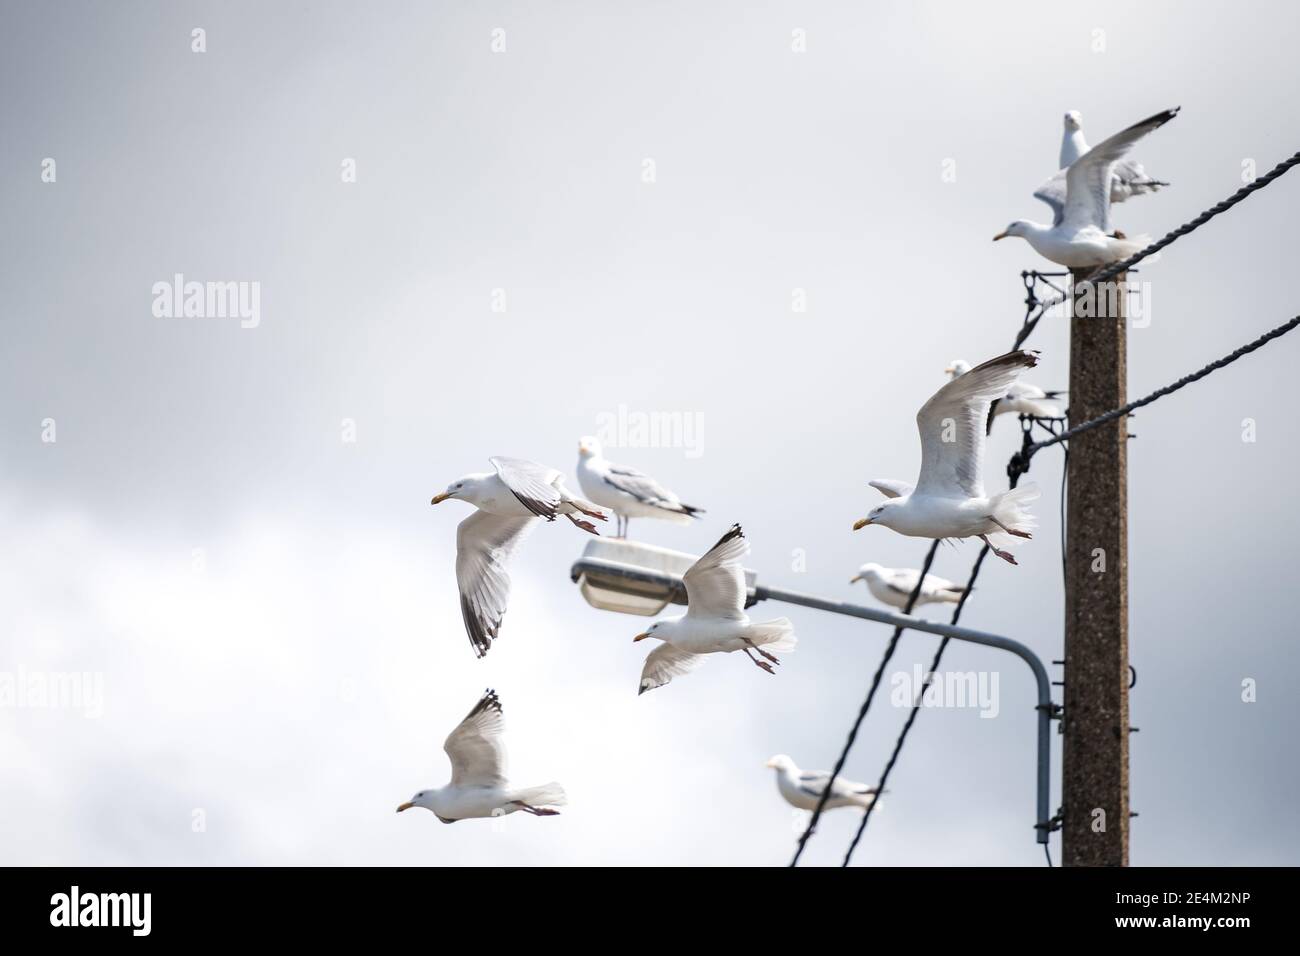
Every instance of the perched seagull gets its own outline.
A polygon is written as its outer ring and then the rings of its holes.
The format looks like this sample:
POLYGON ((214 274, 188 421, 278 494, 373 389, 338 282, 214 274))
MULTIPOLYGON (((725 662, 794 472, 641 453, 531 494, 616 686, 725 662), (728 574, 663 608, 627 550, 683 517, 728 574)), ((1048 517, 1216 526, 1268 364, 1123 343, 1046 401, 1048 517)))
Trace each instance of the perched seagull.
POLYGON ((1129 257, 1150 244, 1150 236, 1127 237, 1113 228, 1110 221, 1111 179, 1115 166, 1141 138, 1173 118, 1179 111, 1175 108, 1154 115, 1108 138, 1072 163, 1066 171, 1064 194, 1047 184, 1034 194, 1053 208, 1053 224, 1048 226, 1025 220, 1016 220, 994 237, 994 241, 1010 236, 1025 238, 1038 253, 1051 261, 1072 268, 1095 267, 1129 257))
POLYGON ((603 457, 601 445, 596 438, 589 436, 580 439, 577 474, 580 487, 593 502, 614 512, 618 519, 617 537, 627 537, 628 524, 632 516, 664 519, 679 524, 688 524, 704 510, 682 503, 674 493, 661 485, 653 478, 637 470, 610 462, 603 457))
MULTIPOLYGON (((1121 203, 1132 197, 1156 192, 1170 183, 1149 178, 1140 162, 1130 159, 1122 159, 1114 164, 1110 184, 1110 203, 1121 203)), ((1059 160, 1059 172, 1040 189, 1056 189, 1063 201, 1066 192, 1065 171, 1090 150, 1082 133, 1082 117, 1078 111, 1069 111, 1064 116, 1064 129, 1059 160)), ((1045 198, 1036 193, 1037 198, 1045 198)))
POLYGON ((489 689, 465 718, 445 740, 444 749, 452 763, 452 777, 448 786, 417 792, 411 800, 398 806, 397 813, 418 806, 432 811, 443 823, 450 824, 464 819, 502 816, 522 810, 537 816, 558 815, 559 811, 545 805, 563 805, 567 799, 561 784, 554 782, 532 788, 512 789, 507 781, 505 748, 501 738, 504 730, 501 705, 495 691, 489 689))
MULTIPOLYGON (((788 755, 781 754, 768 759, 766 766, 777 771, 776 777, 778 789, 782 797, 795 808, 811 811, 815 810, 830 776, 829 772, 801 770, 788 755)), ((840 807, 856 807, 865 809, 876 801, 877 788, 837 777, 824 809, 828 810, 840 807)))
MULTIPOLYGON (((890 569, 873 562, 862 565, 857 574, 849 580, 851 584, 860 580, 865 581, 870 592, 878 600, 893 607, 904 608, 910 596, 915 589, 920 572, 914 569, 890 569)), ((930 603, 957 603, 966 589, 936 575, 927 574, 915 607, 930 603)))
MULTIPOLYGON (((990 433, 996 416, 1009 413, 1025 414, 1035 418, 1060 418, 1062 414, 1060 408, 1047 400, 1063 396, 1065 391, 1046 391, 1032 384, 1017 381, 1012 383, 1005 395, 993 401, 985 433, 990 433)), ((945 370, 953 379, 964 374, 972 368, 965 360, 956 359, 945 370)))
POLYGON ((574 497, 565 489, 560 471, 522 459, 495 457, 488 459, 496 471, 466 475, 432 498, 432 505, 451 498, 471 503, 479 510, 458 525, 456 571, 462 614, 469 638, 478 658, 485 656, 498 634, 509 596, 510 582, 508 563, 520 543, 541 518, 551 522, 561 513, 579 528, 598 535, 593 523, 575 517, 576 512, 605 521, 608 517, 593 503, 574 497))
POLYGON ((1023 369, 1037 365, 1037 352, 1014 351, 991 360, 948 382, 926 402, 916 416, 922 449, 921 470, 915 487, 896 481, 872 481, 871 485, 890 497, 853 525, 856 531, 868 525, 882 525, 905 535, 937 539, 978 536, 1001 558, 1015 565, 1014 556, 994 545, 989 536, 1005 541, 1005 534, 1030 539, 1033 520, 1025 505, 1038 497, 1038 488, 1031 483, 988 497, 981 479, 988 413, 992 401, 1003 396, 1023 369))
POLYGON ((633 637, 634 642, 651 637, 665 642, 647 656, 640 680, 638 695, 663 685, 699 666, 706 654, 743 650, 757 666, 774 675, 772 664, 780 662, 770 651, 793 651, 797 640, 791 623, 786 617, 759 623, 751 622, 744 612, 747 590, 741 559, 749 552, 749 545, 737 523, 711 549, 682 575, 689 603, 685 616, 655 622, 647 631, 633 637), (755 651, 765 660, 753 657, 755 651))

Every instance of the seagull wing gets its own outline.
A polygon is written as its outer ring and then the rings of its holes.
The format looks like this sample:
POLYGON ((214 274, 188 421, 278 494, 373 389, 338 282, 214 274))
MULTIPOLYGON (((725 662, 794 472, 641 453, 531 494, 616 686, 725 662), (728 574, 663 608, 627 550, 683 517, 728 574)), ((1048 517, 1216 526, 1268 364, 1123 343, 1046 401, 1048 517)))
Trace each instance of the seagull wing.
POLYGON ((628 494, 645 504, 677 511, 680 507, 680 501, 673 492, 667 489, 650 476, 629 467, 611 464, 603 479, 615 488, 628 494))
MULTIPOLYGON (((824 771, 800 771, 797 778, 799 789, 810 796, 819 798, 825 789, 830 774, 824 771)), ((832 788, 832 796, 843 798, 859 795, 875 793, 877 788, 842 778, 837 777, 832 788)))
POLYGON ((911 494, 914 488, 910 483, 889 479, 876 479, 868 482, 869 486, 875 489, 887 498, 895 498, 911 494))
POLYGON ((910 596, 916 585, 919 572, 913 569, 895 569, 885 577, 886 586, 895 592, 903 596, 910 596))
POLYGON ((688 604, 687 617, 701 617, 743 620, 747 589, 741 560, 749 551, 749 545, 737 523, 703 556, 685 572, 682 579, 687 591, 688 604))
POLYGON ((452 764, 451 785, 459 787, 503 787, 507 785, 505 752, 502 737, 504 726, 501 705, 495 691, 489 689, 470 712, 445 740, 444 749, 452 764))
POLYGON ((1066 171, 1067 193, 1062 223, 1077 230, 1093 225, 1107 233, 1111 232, 1109 215, 1110 205, 1111 181, 1114 165, 1125 156, 1136 142, 1155 129, 1172 119, 1179 111, 1175 109, 1163 111, 1133 125, 1098 144, 1081 157, 1066 171))
POLYGON ((1046 203, 1053 211, 1053 226, 1060 225, 1063 219, 1066 205, 1067 193, 1066 170, 1061 170, 1050 179, 1044 183, 1033 193, 1034 197, 1046 203))
POLYGON ((703 662, 704 655, 684 651, 664 642, 651 652, 646 659, 640 679, 638 695, 669 683, 673 678, 681 676, 693 670, 703 662))
POLYGON ((491 457, 490 461, 499 477, 530 512, 549 521, 554 521, 562 499, 555 482, 563 476, 558 470, 523 459, 503 457, 491 457))
MULTIPOLYGON (((797 777, 798 787, 801 791, 810 796, 819 798, 825 789, 830 774, 824 771, 800 771, 797 777)), ((835 790, 839 790, 841 783, 837 780, 835 790)))
POLYGON ((983 498, 982 469, 987 420, 991 403, 1005 396, 1008 388, 1022 370, 1038 364, 1037 352, 1020 350, 1011 352, 986 362, 955 378, 938 390, 923 406, 916 416, 922 449, 921 471, 916 484, 916 493, 955 498, 983 498))
POLYGON ((477 656, 482 657, 487 653, 498 634, 508 601, 510 586, 508 564, 519 544, 536 524, 536 518, 500 516, 481 511, 477 511, 458 525, 456 571, 462 613, 467 633, 477 656))

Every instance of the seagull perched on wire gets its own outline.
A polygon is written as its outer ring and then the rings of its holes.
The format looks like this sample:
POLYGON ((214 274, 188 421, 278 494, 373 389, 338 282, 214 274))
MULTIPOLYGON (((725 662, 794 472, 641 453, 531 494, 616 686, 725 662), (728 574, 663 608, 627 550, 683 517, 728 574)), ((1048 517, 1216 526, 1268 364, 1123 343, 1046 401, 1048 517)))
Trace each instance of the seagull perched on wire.
MULTIPOLYGON (((849 583, 864 581, 871 594, 882 603, 902 609, 915 589, 920 572, 914 569, 890 569, 873 562, 863 565, 849 583)), ((966 589, 936 575, 926 574, 922 588, 914 606, 918 608, 926 603, 958 603, 966 589)))
POLYGON ((580 487, 593 502, 614 512, 618 520, 617 537, 625 538, 631 516, 663 519, 679 524, 688 524, 704 510, 682 503, 674 493, 660 484, 653 478, 635 469, 611 462, 603 456, 600 443, 595 437, 587 436, 580 439, 577 472, 580 487))
POLYGON ((747 588, 741 560, 750 549, 738 523, 685 572, 682 579, 687 593, 688 609, 684 616, 659 621, 633 639, 634 643, 652 637, 665 642, 647 656, 640 679, 638 694, 659 687, 692 670, 702 662, 705 655, 743 650, 754 664, 772 674, 779 661, 771 651, 793 651, 797 641, 791 622, 786 617, 759 623, 751 622, 744 612, 747 588))
MULTIPOLYGON (((1000 414, 1024 414, 1035 418, 1054 419, 1062 417, 1061 409, 1049 401, 1067 393, 1063 391, 1045 391, 1037 386, 1016 380, 1009 387, 1006 395, 993 401, 986 429, 986 433, 991 433, 994 419, 1000 414)), ((969 371, 971 367, 968 362, 955 358, 944 371, 955 378, 969 371)))
POLYGON ((478 658, 485 655, 498 635, 510 591, 508 563, 520 543, 540 520, 553 521, 562 514, 580 529, 598 535, 594 524, 574 516, 579 513, 604 521, 608 517, 594 504, 569 494, 560 471, 518 458, 490 457, 494 472, 469 474, 451 483, 445 491, 431 498, 434 505, 448 499, 464 500, 479 509, 458 525, 456 571, 462 614, 468 636, 478 658))
POLYGON ((1038 497, 1038 488, 1031 483, 999 494, 986 495, 981 478, 988 414, 992 401, 1003 396, 1023 369, 1037 365, 1037 352, 1020 350, 992 359, 949 381, 924 404, 916 416, 922 449, 920 474, 914 487, 898 481, 874 481, 870 484, 890 497, 853 525, 855 531, 869 525, 882 525, 905 535, 937 539, 980 537, 997 556, 1015 565, 1014 556, 996 546, 991 539, 1006 540, 1006 535, 1030 539, 1033 520, 1025 505, 1038 497))
MULTIPOLYGON (((1141 163, 1125 157, 1114 164, 1110 184, 1110 203, 1121 203, 1132 197, 1156 192, 1170 183, 1153 179, 1147 175, 1141 163)), ((1066 189, 1066 170, 1089 151, 1082 129, 1082 115, 1074 110, 1064 113, 1062 142, 1059 157, 1059 172, 1040 189, 1046 190, 1050 187, 1064 197, 1066 189)))
MULTIPOLYGON (((788 755, 775 755, 767 761, 766 766, 777 771, 776 775, 778 790, 783 798, 794 807, 810 811, 815 810, 830 777, 829 772, 801 770, 788 755)), ((841 807, 856 807, 864 810, 875 802, 878 790, 874 787, 837 777, 824 807, 828 810, 841 807)))
POLYGON ((1024 238, 1038 253, 1051 261, 1072 268, 1096 267, 1126 258, 1144 249, 1151 241, 1147 235, 1130 238, 1113 228, 1110 221, 1111 181, 1116 163, 1122 160, 1136 142, 1174 117, 1179 110, 1175 108, 1154 115, 1106 139, 1073 162, 1065 172, 1064 191, 1050 181, 1033 194, 1053 208, 1053 224, 1048 226, 1026 220, 1016 220, 994 238, 994 242, 1008 236, 1024 238))
POLYGON ((537 787, 515 789, 510 786, 506 774, 506 759, 502 736, 504 729, 501 705, 495 691, 490 688, 447 738, 443 746, 452 764, 452 780, 444 787, 419 791, 409 801, 398 806, 397 813, 418 806, 432 811, 443 823, 453 823, 463 819, 501 816, 523 810, 536 816, 558 815, 558 811, 546 805, 564 805, 566 796, 561 784, 553 782, 537 787))

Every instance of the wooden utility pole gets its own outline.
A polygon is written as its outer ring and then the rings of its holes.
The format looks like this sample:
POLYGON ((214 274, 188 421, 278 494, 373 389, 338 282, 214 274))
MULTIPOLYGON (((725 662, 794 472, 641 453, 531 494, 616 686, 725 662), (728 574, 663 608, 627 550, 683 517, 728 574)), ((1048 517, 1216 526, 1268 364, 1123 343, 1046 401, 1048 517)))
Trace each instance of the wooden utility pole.
MULTIPOLYGON (((1081 434, 1069 441, 1066 563, 1062 854, 1064 866, 1127 866, 1129 846, 1129 760, 1126 417, 1081 434)), ((1092 269, 1073 272, 1069 398, 1070 422, 1073 426, 1126 404, 1126 273, 1093 288, 1081 281, 1092 269)))

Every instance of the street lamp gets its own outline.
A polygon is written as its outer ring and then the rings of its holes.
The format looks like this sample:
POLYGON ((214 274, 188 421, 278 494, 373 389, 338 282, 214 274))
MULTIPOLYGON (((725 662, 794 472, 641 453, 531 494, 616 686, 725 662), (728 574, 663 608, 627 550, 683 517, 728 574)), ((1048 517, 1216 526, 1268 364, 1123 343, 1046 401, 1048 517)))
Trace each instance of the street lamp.
MULTIPOLYGON (((669 603, 687 604, 681 575, 697 560, 695 556, 635 542, 603 539, 588 542, 583 554, 571 568, 571 575, 589 604, 600 609, 647 616, 659 614, 669 603)), ((755 572, 745 570, 748 593, 746 608, 762 600, 773 600, 908 629, 912 629, 1011 652, 1025 661, 1033 673, 1037 689, 1037 699, 1036 842, 1047 845, 1053 827, 1048 809, 1050 797, 1050 721, 1059 714, 1051 699, 1050 681, 1041 659, 1024 644, 1009 638, 957 626, 927 621, 907 615, 757 584, 755 572)))
MULTIPOLYGON (((574 565, 571 576, 590 605, 599 609, 642 616, 657 616, 670 603, 685 605, 688 601, 680 578, 698 558, 694 555, 637 542, 603 538, 588 541, 580 560, 574 565)), ((746 582, 752 593, 756 573, 746 570, 746 582)))

